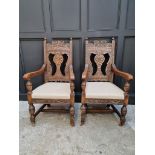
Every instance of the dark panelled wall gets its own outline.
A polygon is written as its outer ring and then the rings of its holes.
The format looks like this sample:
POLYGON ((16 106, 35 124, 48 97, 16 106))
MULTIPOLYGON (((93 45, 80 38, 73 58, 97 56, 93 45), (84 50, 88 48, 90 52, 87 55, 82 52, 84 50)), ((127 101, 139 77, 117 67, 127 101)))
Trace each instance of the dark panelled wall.
MULTIPOLYGON (((84 67, 84 39, 87 37, 93 38, 112 37, 112 36, 116 37, 117 44, 116 59, 116 63, 117 67, 133 74, 134 76, 135 68, 135 61, 134 57, 135 53, 135 0, 20 0, 20 46, 19 50, 20 54, 20 82, 20 99, 26 99, 25 83, 22 78, 22 75, 27 72, 35 70, 41 67, 43 63, 43 47, 42 43, 44 36, 50 41, 54 38, 73 38, 73 62, 76 79, 75 83, 76 87, 76 100, 80 101, 80 94, 81 90, 80 86, 81 82, 80 78, 84 67)), ((135 86, 134 81, 131 83, 130 100, 130 104, 134 104, 135 92, 135 86)), ((43 77, 38 77, 33 79, 33 89, 43 83, 43 77)), ((116 77, 115 82, 120 86, 122 86, 122 80, 116 77)))

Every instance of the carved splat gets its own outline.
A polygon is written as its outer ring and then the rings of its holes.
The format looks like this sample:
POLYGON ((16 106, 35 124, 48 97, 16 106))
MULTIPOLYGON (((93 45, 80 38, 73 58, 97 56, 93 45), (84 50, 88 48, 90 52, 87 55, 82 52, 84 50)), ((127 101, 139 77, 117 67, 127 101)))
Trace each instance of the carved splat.
POLYGON ((65 75, 66 64, 67 62, 68 58, 67 54, 64 54, 60 55, 62 54, 58 55, 60 56, 56 55, 50 53, 48 59, 49 57, 49 59, 51 66, 51 73, 52 75, 56 74, 56 71, 58 71, 58 73, 63 75, 64 77, 65 75), (62 60, 59 60, 60 59, 62 60))
POLYGON ((58 76, 62 76, 62 74, 60 70, 60 67, 63 61, 63 57, 60 53, 56 53, 53 58, 53 60, 56 65, 57 69, 55 74, 58 76))
POLYGON ((112 81, 113 77, 113 73, 111 71, 111 64, 114 63, 114 48, 113 41, 111 42, 106 41, 108 40, 86 40, 86 63, 89 64, 89 73, 88 80, 91 81, 112 81))
POLYGON ((69 64, 71 64, 72 50, 72 40, 55 40, 50 43, 46 43, 44 46, 44 55, 45 59, 44 60, 47 65, 47 73, 45 75, 45 81, 68 81, 69 75, 69 64))
POLYGON ((95 75, 98 76, 100 76, 101 72, 101 67, 103 63, 105 60, 104 56, 103 55, 99 53, 99 54, 96 55, 94 59, 97 65, 97 71, 95 75))

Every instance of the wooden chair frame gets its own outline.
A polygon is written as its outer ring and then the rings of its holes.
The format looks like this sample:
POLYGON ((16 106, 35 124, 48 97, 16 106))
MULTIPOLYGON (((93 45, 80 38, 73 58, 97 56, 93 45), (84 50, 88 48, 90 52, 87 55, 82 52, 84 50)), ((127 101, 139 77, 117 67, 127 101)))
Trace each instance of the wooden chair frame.
POLYGON ((123 126, 126 120, 125 117, 127 113, 127 107, 129 98, 129 94, 128 94, 130 87, 130 83, 129 83, 133 78, 133 76, 131 74, 121 71, 118 69, 116 67, 114 63, 115 49, 115 40, 116 39, 112 38, 112 43, 109 43, 104 40, 103 40, 100 42, 97 41, 93 44, 89 43, 87 38, 85 44, 85 48, 86 53, 85 62, 86 62, 84 71, 82 75, 82 85, 81 83, 82 91, 82 95, 81 100, 82 104, 81 109, 81 125, 83 125, 85 121, 86 113, 92 112, 106 113, 111 113, 116 112, 116 113, 120 118, 120 126, 123 126), (121 77, 125 80, 124 91, 124 100, 112 99, 102 99, 86 98, 86 85, 87 81, 108 81, 113 82, 113 74, 121 77), (101 75, 101 72, 98 72, 98 70, 101 70, 101 63, 103 63, 102 57, 100 57, 101 52, 102 54, 109 53, 110 53, 111 59, 112 60, 108 62, 106 72, 106 76, 101 75), (92 76, 91 65, 92 65, 90 61, 90 54, 95 52, 95 53, 97 56, 96 60, 97 66, 98 67, 97 70, 96 75, 92 76), (106 107, 102 109, 96 109, 90 108, 89 109, 88 104, 95 104, 106 104, 106 107), (119 104, 123 105, 121 109, 121 113, 118 111, 114 105, 115 104, 119 104))
POLYGON ((43 43, 44 47, 44 63, 42 67, 39 70, 32 72, 27 73, 23 75, 24 80, 27 80, 26 86, 27 90, 27 97, 29 106, 30 120, 33 123, 35 123, 35 117, 41 112, 69 112, 70 114, 70 122, 71 126, 74 126, 74 112, 75 114, 74 105, 74 93, 74 83, 75 77, 73 72, 72 61, 72 39, 70 39, 69 43, 65 43, 65 41, 63 40, 55 40, 50 43, 47 43, 47 39, 45 38, 43 43), (36 99, 32 98, 32 84, 31 79, 35 77, 44 74, 44 79, 45 83, 50 81, 65 82, 69 82, 70 84, 70 88, 71 92, 70 95, 70 99, 39 99, 41 98, 36 99), (51 65, 48 59, 49 53, 55 54, 53 61, 55 62, 57 69, 56 73, 53 76, 51 73, 51 65), (66 64, 65 72, 65 76, 61 74, 60 70, 60 66, 62 62, 62 54, 66 53, 68 57, 68 60, 66 64), (70 108, 68 109, 56 108, 50 108, 52 103, 68 103, 70 104, 70 108), (35 108, 34 104, 37 104, 36 103, 41 104, 39 103, 44 103, 35 113, 35 108), (45 107, 46 106, 49 108, 44 109, 45 107))

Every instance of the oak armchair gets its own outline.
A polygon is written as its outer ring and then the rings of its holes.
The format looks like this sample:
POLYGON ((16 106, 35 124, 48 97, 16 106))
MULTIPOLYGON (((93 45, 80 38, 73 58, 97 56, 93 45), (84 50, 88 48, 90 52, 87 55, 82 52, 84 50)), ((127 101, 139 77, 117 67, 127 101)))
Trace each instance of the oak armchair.
POLYGON ((83 125, 85 121, 86 113, 92 112, 96 112, 103 113, 101 112, 111 113, 116 112, 120 118, 120 126, 124 125, 125 121, 125 117, 127 112, 127 108, 129 96, 128 94, 130 86, 129 82, 133 79, 132 75, 128 73, 126 73, 117 69, 114 63, 115 53, 115 40, 116 39, 112 38, 112 41, 102 40, 90 40, 86 39, 85 44, 85 49, 86 53, 85 62, 86 62, 84 71, 82 75, 82 96, 81 100, 82 104, 81 109, 81 125, 83 125), (116 86, 113 82, 113 75, 119 76, 123 78, 125 81, 124 90, 123 90, 116 86), (99 109, 90 108, 88 107, 92 104, 101 104, 105 105, 103 109, 99 108, 99 109), (114 104, 122 104, 121 113, 117 110, 114 104))
POLYGON ((49 42, 48 44, 46 39, 44 39, 44 63, 42 67, 38 70, 33 72, 27 73, 23 76, 24 80, 27 80, 26 86, 27 90, 27 97, 29 105, 30 120, 33 124, 35 121, 35 117, 41 112, 56 112, 54 111, 63 112, 69 112, 70 114, 70 122, 71 126, 74 126, 74 79, 75 79, 73 71, 72 62, 72 38, 70 41, 66 40, 53 40, 50 44, 49 42), (35 77, 40 75, 44 75, 44 84, 32 90, 32 84, 31 80, 34 76, 35 77), (57 103, 70 104, 69 109, 65 109, 59 108, 56 109, 50 108, 52 103, 57 103), (35 113, 35 108, 34 104, 43 104, 35 113))

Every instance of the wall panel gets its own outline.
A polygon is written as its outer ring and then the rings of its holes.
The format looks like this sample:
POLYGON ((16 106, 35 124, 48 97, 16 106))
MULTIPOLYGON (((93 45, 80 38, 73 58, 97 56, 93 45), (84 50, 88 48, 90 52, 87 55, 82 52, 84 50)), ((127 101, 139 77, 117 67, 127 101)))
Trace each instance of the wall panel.
POLYGON ((135 27, 135 0, 128 0, 127 11, 126 24, 126 28, 129 29, 134 29, 135 27))
POLYGON ((81 8, 80 4, 80 0, 50 0, 50 13, 51 27, 52 31, 57 30, 64 31, 68 30, 69 31, 73 30, 74 31, 80 30, 80 8, 81 8))
POLYGON ((19 11, 20 12, 19 16, 19 20, 20 24, 19 23, 20 31, 21 32, 29 33, 34 32, 44 32, 45 30, 44 23, 44 19, 43 4, 43 0, 20 0, 19 11))
POLYGON ((88 0, 88 30, 92 31, 101 30, 110 30, 117 29, 119 23, 120 11, 120 4, 121 6, 120 0, 88 0))

